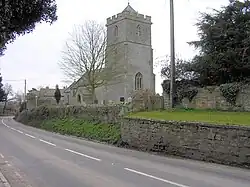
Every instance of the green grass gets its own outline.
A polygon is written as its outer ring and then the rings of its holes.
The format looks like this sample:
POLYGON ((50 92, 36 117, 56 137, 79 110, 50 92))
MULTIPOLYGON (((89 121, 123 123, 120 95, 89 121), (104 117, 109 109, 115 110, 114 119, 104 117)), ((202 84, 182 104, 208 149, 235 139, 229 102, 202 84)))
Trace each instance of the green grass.
POLYGON ((150 119, 168 120, 179 121, 201 122, 205 122, 215 124, 225 124, 246 125, 250 126, 250 112, 230 112, 202 110, 193 110, 177 109, 175 110, 156 111, 148 112, 140 112, 128 115, 130 116, 128 117, 136 117, 150 119))
POLYGON ((115 144, 119 141, 121 136, 120 133, 120 128, 118 125, 102 124, 98 124, 91 122, 85 121, 81 119, 77 119, 73 118, 69 119, 65 119, 54 119, 46 120, 41 124, 40 128, 50 131, 55 132, 62 134, 72 135, 74 136, 86 138, 92 140, 97 140, 102 142, 106 142, 111 144, 115 144))

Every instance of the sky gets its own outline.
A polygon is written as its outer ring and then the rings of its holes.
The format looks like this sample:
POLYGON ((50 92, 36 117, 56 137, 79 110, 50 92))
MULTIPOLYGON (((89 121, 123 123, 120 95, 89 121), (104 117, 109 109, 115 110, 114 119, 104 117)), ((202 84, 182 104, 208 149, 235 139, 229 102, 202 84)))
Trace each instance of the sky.
MULTIPOLYGON (((128 0, 57 0, 58 12, 58 21, 51 25, 45 23, 37 24, 36 28, 33 33, 18 37, 13 43, 8 45, 4 56, 0 58, 0 69, 3 79, 3 83, 10 83, 15 91, 24 91, 24 80, 27 79, 27 90, 44 86, 48 86, 54 88, 57 83, 61 87, 68 86, 63 81, 65 78, 58 64, 62 56, 61 52, 65 46, 66 41, 75 24, 82 24, 87 20, 95 20, 103 24, 106 24, 106 18, 110 17, 122 11, 128 5, 128 0)), ((175 41, 176 53, 183 58, 188 59, 192 58, 197 52, 186 43, 198 39, 197 33, 197 29, 194 25, 199 17, 199 12, 209 12, 213 8, 218 9, 222 6, 228 4, 228 0, 174 0, 175 12, 175 41)), ((154 59, 170 54, 169 9, 169 0, 130 0, 130 5, 139 13, 152 16, 152 46, 154 50, 154 59)), ((156 78, 156 92, 161 94, 162 90, 161 86, 162 80, 160 73, 160 68, 155 68, 156 78)))

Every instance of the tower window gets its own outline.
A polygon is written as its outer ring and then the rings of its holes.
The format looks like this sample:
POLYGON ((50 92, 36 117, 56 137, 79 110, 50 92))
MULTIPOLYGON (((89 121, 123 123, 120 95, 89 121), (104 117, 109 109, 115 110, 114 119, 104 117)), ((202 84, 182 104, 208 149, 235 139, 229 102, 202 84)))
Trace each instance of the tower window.
POLYGON ((137 27, 137 31, 136 32, 137 36, 141 36, 141 26, 139 24, 137 27))
POLYGON ((79 94, 78 93, 77 100, 80 104, 81 102, 81 95, 79 94))
POLYGON ((139 90, 143 88, 142 82, 143 78, 142 74, 139 72, 135 75, 135 90, 139 90))
POLYGON ((118 26, 115 26, 114 31, 114 36, 118 36, 118 26))

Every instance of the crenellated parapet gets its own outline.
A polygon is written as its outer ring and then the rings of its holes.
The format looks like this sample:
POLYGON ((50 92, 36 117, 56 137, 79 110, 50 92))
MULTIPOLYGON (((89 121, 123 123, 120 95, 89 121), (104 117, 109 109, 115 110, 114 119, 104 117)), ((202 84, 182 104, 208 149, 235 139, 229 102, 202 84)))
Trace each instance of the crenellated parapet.
POLYGON ((151 16, 149 16, 142 14, 132 12, 128 12, 124 11, 125 12, 119 13, 111 17, 107 18, 107 24, 109 25, 117 22, 123 19, 132 19, 134 20, 143 22, 151 24, 152 23, 151 20, 151 16))

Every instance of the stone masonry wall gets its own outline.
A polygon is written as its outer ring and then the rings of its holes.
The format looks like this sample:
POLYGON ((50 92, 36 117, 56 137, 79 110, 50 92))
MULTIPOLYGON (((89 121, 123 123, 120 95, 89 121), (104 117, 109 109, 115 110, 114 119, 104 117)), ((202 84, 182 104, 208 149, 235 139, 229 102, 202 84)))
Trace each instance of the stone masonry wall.
MULTIPOLYGON (((246 85, 237 95, 236 104, 234 107, 229 104, 226 100, 221 94, 219 87, 212 86, 203 88, 198 88, 198 93, 193 99, 191 102, 186 98, 183 99, 180 107, 189 108, 204 109, 208 109, 229 110, 233 110, 250 111, 250 86, 246 85)), ((163 93, 164 101, 164 108, 169 108, 169 96, 167 93, 163 93)))
POLYGON ((250 168, 250 128, 246 127, 202 124, 202 123, 173 122, 126 118, 125 118, 121 125, 121 131, 122 141, 130 147, 145 151, 160 152, 166 154, 175 155, 188 158, 218 163, 238 166, 250 168))

